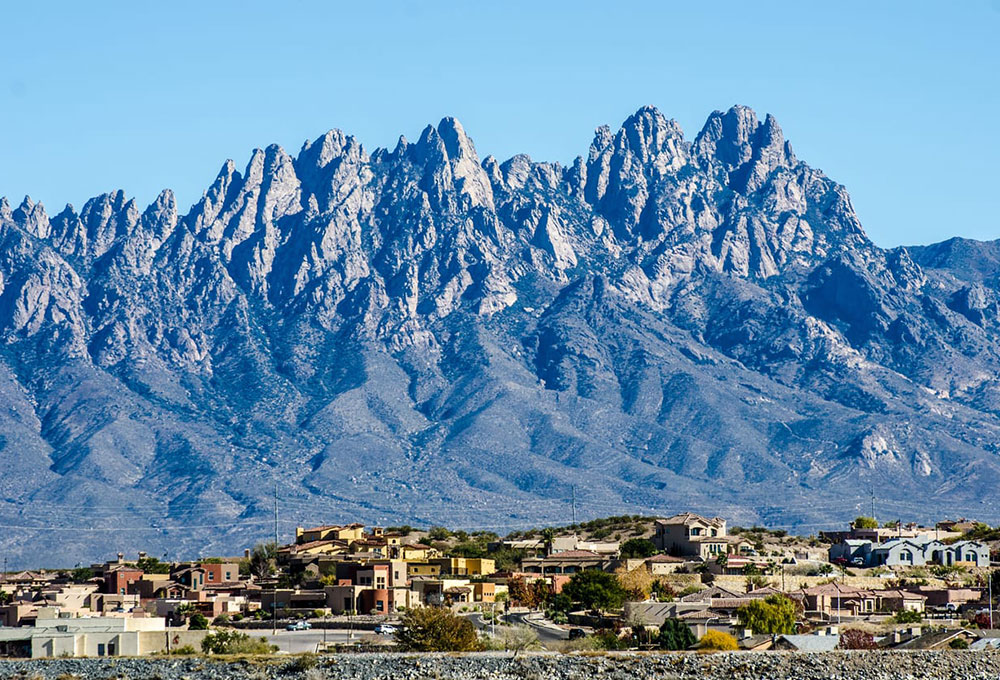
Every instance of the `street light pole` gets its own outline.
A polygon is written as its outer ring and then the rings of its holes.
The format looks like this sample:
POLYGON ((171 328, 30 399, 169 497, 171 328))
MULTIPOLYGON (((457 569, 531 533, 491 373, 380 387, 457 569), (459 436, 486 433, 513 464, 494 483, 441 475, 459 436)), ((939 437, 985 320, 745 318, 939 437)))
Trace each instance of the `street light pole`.
POLYGON ((993 619, 992 596, 992 572, 988 572, 988 606, 990 629, 993 630, 993 619))

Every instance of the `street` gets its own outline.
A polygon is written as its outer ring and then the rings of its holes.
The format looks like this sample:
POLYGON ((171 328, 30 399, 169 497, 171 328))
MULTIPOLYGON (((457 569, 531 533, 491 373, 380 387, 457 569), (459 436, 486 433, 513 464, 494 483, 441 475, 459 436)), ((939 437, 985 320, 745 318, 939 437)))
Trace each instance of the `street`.
POLYGON ((567 640, 569 636, 568 630, 562 629, 557 629, 541 624, 530 619, 528 613, 514 613, 507 616, 511 623, 530 626, 536 633, 543 644, 549 642, 557 642, 567 640))
MULTIPOLYGON (((324 631, 320 629, 297 631, 280 630, 272 636, 270 630, 259 630, 245 631, 253 637, 263 637, 269 643, 277 646, 280 652, 297 653, 316 652, 324 640, 324 631)), ((370 630, 354 630, 352 640, 350 630, 338 629, 327 629, 326 634, 326 643, 337 643, 342 644, 376 635, 370 630)))

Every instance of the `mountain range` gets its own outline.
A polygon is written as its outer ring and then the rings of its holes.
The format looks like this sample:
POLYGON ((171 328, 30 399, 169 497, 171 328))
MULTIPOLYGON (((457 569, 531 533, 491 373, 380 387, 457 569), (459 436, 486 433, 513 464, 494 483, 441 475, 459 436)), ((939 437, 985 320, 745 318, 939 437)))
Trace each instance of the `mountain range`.
POLYGON ((282 541, 297 524, 360 522, 505 530, 615 514, 654 514, 690 510, 807 533, 874 509, 879 519, 929 519, 960 515, 1000 520, 993 498, 1000 478, 1000 243, 956 239, 925 247, 878 248, 866 235, 844 187, 797 158, 774 118, 740 106, 713 113, 693 140, 652 106, 640 109, 616 131, 601 126, 586 153, 567 166, 519 157, 481 159, 459 122, 448 117, 413 141, 371 151, 337 129, 305 144, 295 157, 276 145, 254 150, 244 170, 228 160, 198 203, 182 214, 169 190, 144 209, 118 190, 50 215, 40 203, 0 201, 0 544, 13 564, 65 566, 122 551, 189 557, 230 552, 273 535, 275 506, 282 541))

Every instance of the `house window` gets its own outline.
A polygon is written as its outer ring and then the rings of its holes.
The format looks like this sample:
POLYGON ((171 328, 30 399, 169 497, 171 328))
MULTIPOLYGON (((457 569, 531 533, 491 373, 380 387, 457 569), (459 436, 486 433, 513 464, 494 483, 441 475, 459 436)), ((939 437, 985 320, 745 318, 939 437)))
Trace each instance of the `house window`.
POLYGON ((97 648, 97 656, 102 657, 106 655, 106 648, 105 644, 101 643, 98 643, 97 648))
POLYGON ((900 552, 900 560, 904 562, 912 562, 913 556, 912 558, 912 554, 909 550, 905 550, 900 552))
POLYGON ((208 572, 208 580, 210 581, 214 580, 214 572, 208 572))
POLYGON ((975 554, 974 553, 970 553, 966 555, 966 561, 971 562, 977 562, 977 559, 975 554))

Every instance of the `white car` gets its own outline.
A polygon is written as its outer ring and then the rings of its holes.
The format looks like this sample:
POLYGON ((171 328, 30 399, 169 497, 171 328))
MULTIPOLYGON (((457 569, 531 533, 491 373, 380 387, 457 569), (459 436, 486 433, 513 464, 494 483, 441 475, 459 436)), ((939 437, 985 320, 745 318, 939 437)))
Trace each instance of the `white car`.
POLYGON ((397 627, 387 624, 378 624, 374 629, 374 633, 382 635, 394 635, 397 631, 397 627))

